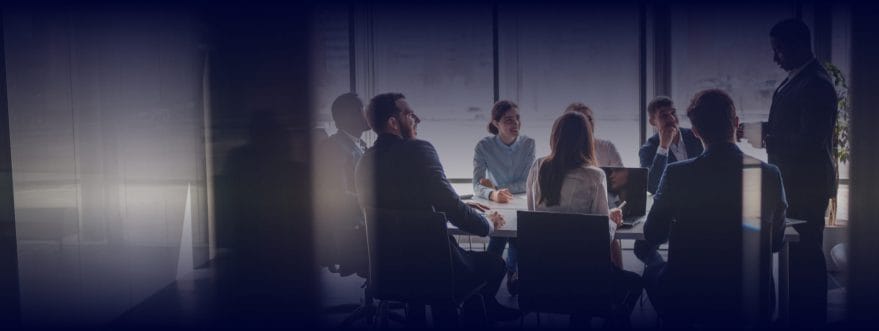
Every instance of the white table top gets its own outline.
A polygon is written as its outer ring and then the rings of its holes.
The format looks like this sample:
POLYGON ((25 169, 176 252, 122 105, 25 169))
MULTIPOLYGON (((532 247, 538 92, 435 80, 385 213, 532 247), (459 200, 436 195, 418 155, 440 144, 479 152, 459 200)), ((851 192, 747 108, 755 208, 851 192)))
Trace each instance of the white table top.
MULTIPOLYGON (((527 211, 527 201, 524 194, 519 194, 514 196, 512 201, 504 204, 491 201, 477 197, 470 199, 485 205, 494 210, 498 211, 504 217, 506 224, 501 228, 494 231, 490 236, 499 237, 508 237, 515 238, 517 235, 517 211, 522 210, 527 211)), ((642 219, 635 226, 628 228, 620 228, 616 230, 615 239, 631 239, 636 240, 643 239, 643 222, 647 217, 642 215, 642 219)), ((458 229, 449 224, 449 233, 457 235, 468 235, 468 233, 458 229)))
MULTIPOLYGON (((504 237, 513 238, 517 237, 517 211, 522 210, 527 210, 527 201, 524 194, 518 194, 514 196, 512 201, 504 204, 491 201, 474 196, 471 200, 485 205, 494 210, 498 211, 504 217, 506 224, 501 228, 494 231, 490 236, 497 237, 504 237)), ((641 217, 637 223, 632 227, 618 228, 615 234, 615 239, 619 239, 640 240, 644 239, 643 227, 646 220, 646 215, 641 217)), ((791 227, 787 227, 785 233, 785 241, 798 241, 799 237, 798 233, 791 227)), ((449 233, 456 235, 468 235, 470 234, 457 228, 449 223, 449 233)), ((652 198, 648 197, 647 206, 648 212, 652 204, 652 198)))

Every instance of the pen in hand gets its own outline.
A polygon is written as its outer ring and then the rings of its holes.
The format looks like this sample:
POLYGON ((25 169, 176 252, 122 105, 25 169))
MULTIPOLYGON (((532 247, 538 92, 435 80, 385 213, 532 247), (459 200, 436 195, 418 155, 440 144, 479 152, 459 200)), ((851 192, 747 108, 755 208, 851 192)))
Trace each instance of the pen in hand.
POLYGON ((609 216, 612 222, 613 221, 618 227, 622 222, 623 215, 622 208, 626 205, 626 201, 623 201, 619 206, 610 210, 609 216))

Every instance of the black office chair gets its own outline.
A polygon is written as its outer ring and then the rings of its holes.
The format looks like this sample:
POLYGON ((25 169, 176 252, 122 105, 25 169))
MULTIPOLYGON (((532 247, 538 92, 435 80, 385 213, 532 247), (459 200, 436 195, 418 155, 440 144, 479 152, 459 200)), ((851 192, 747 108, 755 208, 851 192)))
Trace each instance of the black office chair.
POLYGON ((603 317, 606 321, 610 321, 618 307, 614 307, 612 262, 610 260, 610 243, 608 219, 606 215, 594 215, 523 211, 518 211, 519 285, 519 307, 523 313, 523 324, 525 315, 536 311, 538 319, 541 312, 572 315, 572 319, 583 317, 582 323, 588 323, 588 317, 594 316, 603 317))
POLYGON ((418 305, 432 304, 442 304, 453 305, 459 309, 468 299, 476 299, 482 310, 482 319, 485 320, 485 303, 479 291, 486 283, 477 284, 469 288, 457 288, 455 280, 452 259, 452 248, 449 241, 445 216, 440 213, 425 211, 409 211, 366 208, 365 212, 369 250, 369 267, 368 290, 372 297, 381 301, 379 305, 379 326, 383 328, 387 326, 387 315, 388 303, 392 301, 418 305))

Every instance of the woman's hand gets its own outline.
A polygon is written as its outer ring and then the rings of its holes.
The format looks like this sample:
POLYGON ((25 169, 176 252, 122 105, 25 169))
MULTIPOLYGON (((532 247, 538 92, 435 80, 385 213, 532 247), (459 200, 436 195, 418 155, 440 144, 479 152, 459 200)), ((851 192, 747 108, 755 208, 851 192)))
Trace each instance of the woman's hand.
POLYGON ((621 209, 619 208, 614 208, 609 210, 609 217, 612 222, 618 226, 622 225, 623 218, 623 214, 621 209))
POLYGON ((509 189, 504 188, 504 189, 497 190, 493 192, 490 197, 492 201, 494 201, 500 203, 507 203, 512 200, 513 196, 510 192, 509 189))

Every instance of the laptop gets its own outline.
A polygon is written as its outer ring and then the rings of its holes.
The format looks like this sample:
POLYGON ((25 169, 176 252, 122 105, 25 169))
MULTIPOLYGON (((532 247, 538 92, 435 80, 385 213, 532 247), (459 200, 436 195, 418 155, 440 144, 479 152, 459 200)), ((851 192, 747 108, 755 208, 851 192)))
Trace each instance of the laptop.
POLYGON ((648 168, 602 167, 606 175, 607 185, 608 204, 611 209, 618 207, 624 202, 623 213, 623 227, 631 227, 643 221, 646 214, 647 196, 647 186, 648 168))

